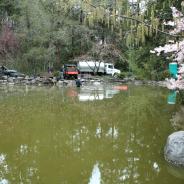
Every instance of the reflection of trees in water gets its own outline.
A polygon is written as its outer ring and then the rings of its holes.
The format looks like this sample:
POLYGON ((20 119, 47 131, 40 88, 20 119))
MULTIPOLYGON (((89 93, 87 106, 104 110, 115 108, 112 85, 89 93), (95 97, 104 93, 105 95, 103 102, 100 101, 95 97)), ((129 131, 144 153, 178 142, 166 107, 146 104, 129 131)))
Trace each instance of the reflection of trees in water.
POLYGON ((180 90, 177 96, 177 100, 180 104, 184 105, 184 91, 182 90, 180 90))
MULTIPOLYGON (((11 141, 14 140, 14 146, 8 150, 6 160, 11 172, 7 176, 11 182, 36 183, 64 183, 88 183, 92 174, 94 166, 98 161, 98 166, 102 183, 120 183, 124 182, 131 183, 145 183, 149 181, 154 181, 158 174, 162 171, 161 166, 161 161, 158 157, 162 151, 160 148, 165 139, 162 135, 164 131, 169 131, 166 124, 169 118, 167 113, 162 113, 165 101, 159 91, 155 97, 155 92, 146 88, 141 89, 137 88, 132 90, 128 96, 124 93, 117 95, 113 100, 82 103, 68 100, 67 105, 60 99, 61 93, 51 93, 43 95, 34 94, 23 99, 19 99, 19 108, 12 115, 11 119, 19 117, 13 126, 12 134, 9 139, 9 134, 0 135, 5 137, 6 143, 11 145, 11 141), (21 121, 19 123, 20 117, 27 117, 21 121)), ((14 107, 15 100, 9 105, 14 107)))
POLYGON ((2 153, 0 153, 0 183, 4 183, 3 182, 6 184, 8 181, 6 178, 6 176, 9 172, 9 170, 6 159, 6 154, 2 153))
POLYGON ((172 117, 171 122, 173 127, 177 130, 184 130, 184 106, 180 106, 180 108, 172 117))
MULTIPOLYGON (((170 120, 172 125, 175 130, 184 130, 184 92, 182 91, 178 91, 177 94, 177 103, 181 105, 177 108, 177 109, 175 113, 173 113, 172 118, 170 120)), ((176 94, 176 91, 175 92, 176 94)))
POLYGON ((20 145, 20 147, 12 154, 14 155, 4 155, 4 159, 2 163, 0 163, 0 170, 1 168, 0 177, 0 183, 5 184, 9 184, 9 180, 10 182, 11 183, 39 183, 40 180, 39 175, 38 164, 34 158, 36 154, 36 146, 35 144, 34 149, 29 148, 28 145, 20 145))
POLYGON ((152 180, 151 175, 154 177, 154 174, 149 175, 146 171, 150 171, 152 169, 157 172, 159 172, 159 168, 155 157, 155 161, 153 158, 160 150, 157 150, 158 144, 155 136, 159 136, 159 132, 160 128, 158 124, 161 118, 157 115, 160 115, 160 106, 158 109, 154 109, 156 104, 161 105, 157 100, 152 103, 150 103, 153 97, 151 93, 145 99, 144 93, 137 99, 133 94, 129 96, 128 100, 123 101, 121 106, 117 107, 114 118, 116 120, 114 124, 118 127, 119 133, 117 140, 113 135, 111 144, 108 148, 108 153, 111 149, 108 160, 103 160, 102 172, 102 176, 105 172, 104 180, 106 181, 103 183, 120 183, 124 181, 131 183, 144 183, 149 180, 152 180), (146 111, 146 114, 142 113, 146 111), (146 172, 141 172, 144 170, 146 172), (141 156, 144 155, 144 158, 141 156), (142 177, 140 180, 140 176, 142 177), (154 150, 155 152, 151 151, 154 150))

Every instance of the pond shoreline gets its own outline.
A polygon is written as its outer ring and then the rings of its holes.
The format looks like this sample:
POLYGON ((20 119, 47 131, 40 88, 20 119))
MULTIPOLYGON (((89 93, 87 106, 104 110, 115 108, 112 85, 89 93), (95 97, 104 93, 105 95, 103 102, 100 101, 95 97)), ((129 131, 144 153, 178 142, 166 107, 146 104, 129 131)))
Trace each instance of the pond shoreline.
MULTIPOLYGON (((58 79, 55 77, 28 77, 30 76, 22 77, 12 77, 2 76, 0 79, 0 86, 11 86, 18 85, 25 86, 23 85, 38 86, 50 86, 54 85, 62 87, 63 86, 76 86, 75 80, 58 79)), ((114 84, 112 83, 125 84, 144 85, 155 86, 163 87, 167 88, 167 81, 157 81, 143 80, 127 79, 119 79, 111 78, 97 77, 94 77, 90 78, 83 78, 82 77, 81 82, 87 84, 92 82, 96 83, 109 83, 114 84)))
MULTIPOLYGON (((31 77, 27 76, 23 77, 14 77, 2 76, 0 79, 0 86, 6 86, 21 85, 42 86, 50 86, 54 85, 59 86, 75 86, 75 80, 66 80, 64 79, 62 80, 55 77, 31 77)), ((158 86, 167 88, 167 81, 159 81, 141 80, 137 80, 129 78, 123 79, 108 78, 102 77, 94 77, 94 76, 90 78, 82 78, 81 81, 83 83, 99 82, 100 83, 111 83, 126 84, 143 85, 158 86)))

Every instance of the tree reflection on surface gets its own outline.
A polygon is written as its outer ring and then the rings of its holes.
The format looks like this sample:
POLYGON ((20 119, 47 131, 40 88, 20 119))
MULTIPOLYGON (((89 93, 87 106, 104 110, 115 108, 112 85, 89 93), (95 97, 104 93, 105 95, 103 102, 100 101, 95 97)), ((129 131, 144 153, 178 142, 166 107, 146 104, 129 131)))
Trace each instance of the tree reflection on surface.
POLYGON ((24 91, 18 88, 15 92, 8 93, 1 91, 0 106, 0 111, 3 115, 0 121, 0 183, 4 182, 13 183, 33 183, 76 184, 97 182, 108 184, 128 183, 148 184, 182 184, 183 180, 172 175, 168 171, 162 153, 167 136, 173 131, 169 121, 171 119, 172 113, 176 111, 178 105, 167 105, 167 91, 159 88, 139 87, 130 86, 128 91, 118 92, 113 98, 94 101, 80 102, 77 98, 74 99, 67 96, 67 89, 59 89, 55 88, 49 89, 42 88, 24 91))
POLYGON ((101 182, 101 175, 100 170, 98 166, 98 163, 96 163, 93 168, 92 174, 90 178, 90 180, 88 184, 100 184, 101 182))

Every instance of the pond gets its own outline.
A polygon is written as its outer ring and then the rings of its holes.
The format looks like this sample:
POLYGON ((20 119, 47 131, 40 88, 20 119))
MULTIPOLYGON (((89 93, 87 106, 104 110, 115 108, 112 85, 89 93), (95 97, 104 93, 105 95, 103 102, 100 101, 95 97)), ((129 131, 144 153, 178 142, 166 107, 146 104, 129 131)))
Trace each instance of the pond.
POLYGON ((53 184, 116 184, 120 183, 131 184, 180 184, 184 183, 181 172, 176 169, 169 166, 164 159, 163 152, 164 146, 168 135, 174 131, 170 121, 174 113, 180 108, 179 105, 167 103, 169 91, 165 89, 157 87, 135 86, 97 86, 83 86, 80 90, 73 87, 62 88, 52 87, 0 87, 0 183, 1 184, 53 184))

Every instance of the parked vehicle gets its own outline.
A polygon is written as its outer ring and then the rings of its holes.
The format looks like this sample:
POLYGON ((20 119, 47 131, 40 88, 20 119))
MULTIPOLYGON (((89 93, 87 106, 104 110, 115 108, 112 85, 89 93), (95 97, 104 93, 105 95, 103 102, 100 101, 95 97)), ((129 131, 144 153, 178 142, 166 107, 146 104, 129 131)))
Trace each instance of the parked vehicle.
POLYGON ((65 79, 73 79, 71 78, 77 79, 77 77, 79 73, 77 67, 77 65, 73 64, 65 64, 63 70, 63 75, 65 79))
POLYGON ((77 67, 80 73, 86 73, 101 74, 105 74, 114 76, 118 74, 120 74, 120 70, 114 68, 114 65, 111 63, 107 63, 95 61, 79 61, 77 65, 77 67))
POLYGON ((113 67, 115 66, 111 63, 105 63, 105 73, 108 75, 112 75, 113 76, 117 75, 121 73, 121 71, 113 67))
POLYGON ((4 66, 0 66, 0 74, 1 76, 4 75, 11 77, 24 77, 25 75, 15 70, 11 70, 4 66))
POLYGON ((80 73, 93 73, 104 74, 105 72, 105 66, 104 62, 100 62, 88 61, 79 61, 77 65, 77 67, 80 73))

